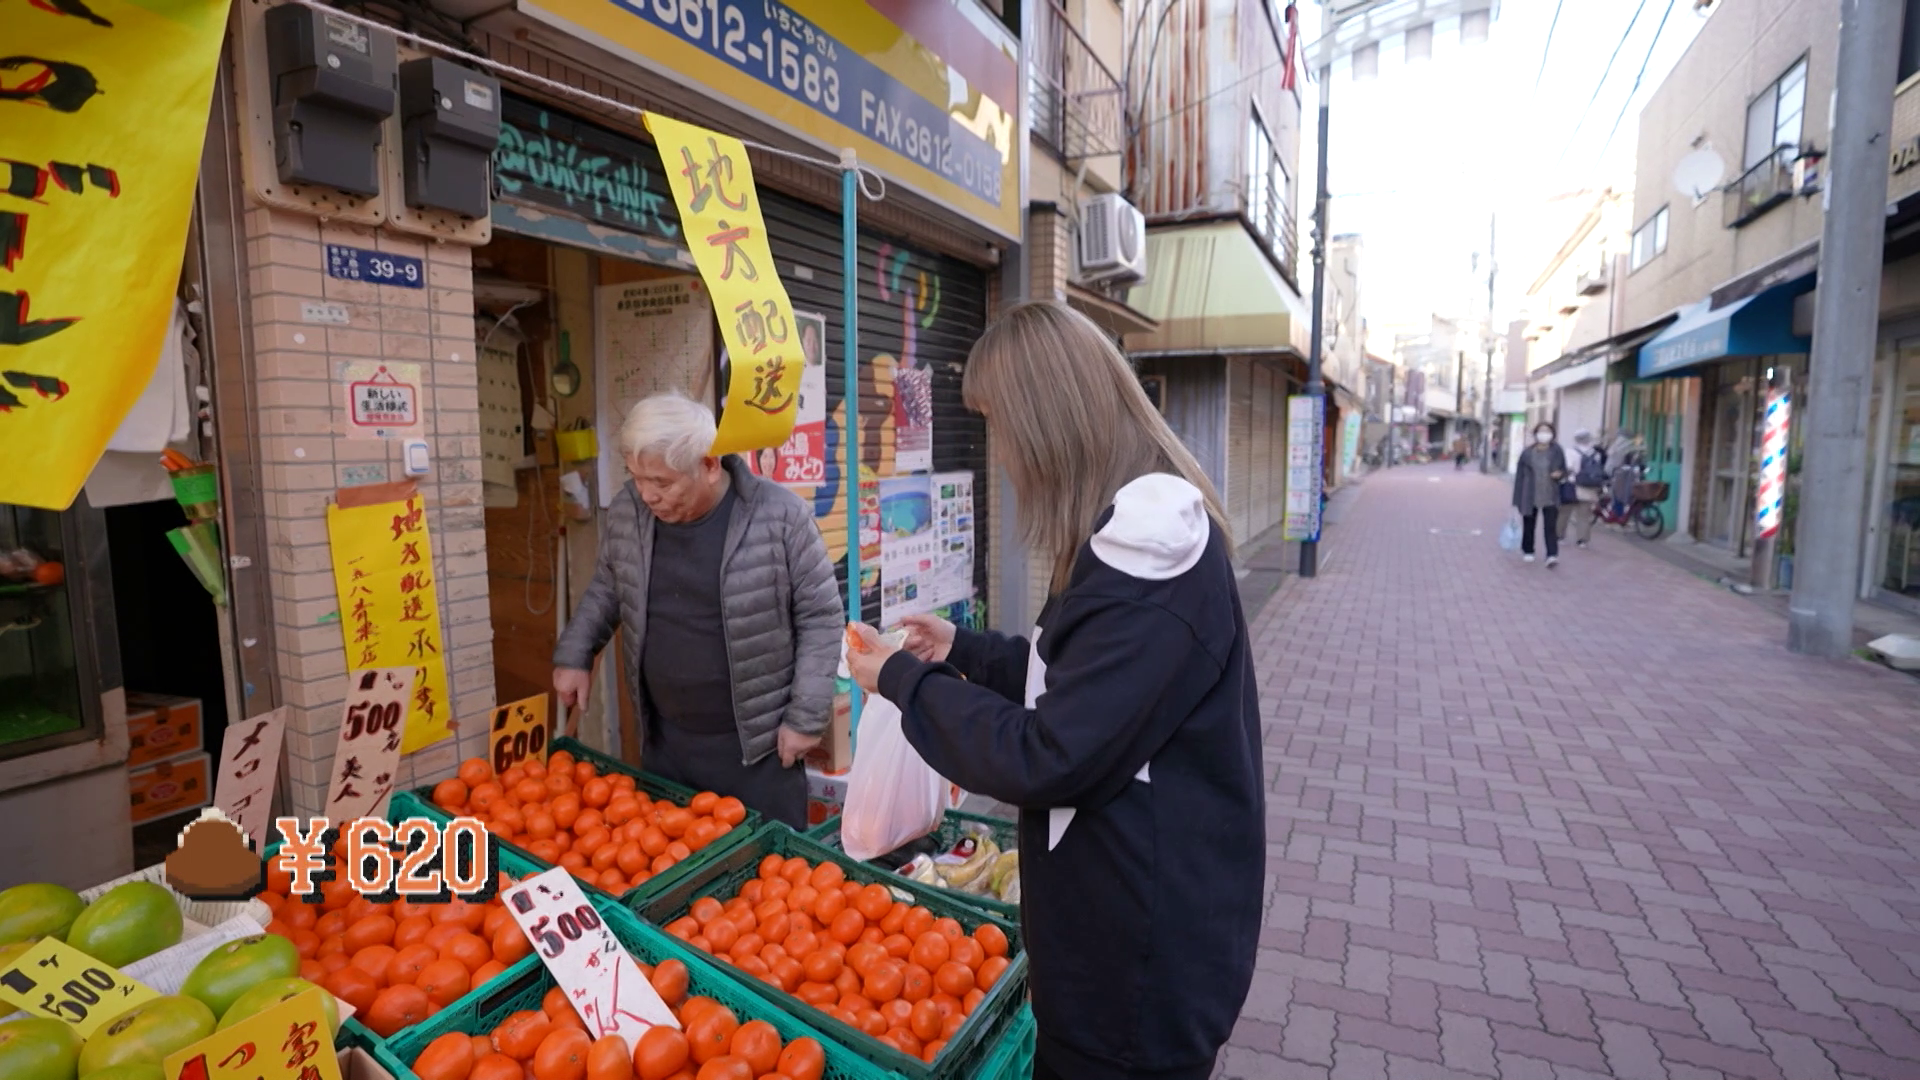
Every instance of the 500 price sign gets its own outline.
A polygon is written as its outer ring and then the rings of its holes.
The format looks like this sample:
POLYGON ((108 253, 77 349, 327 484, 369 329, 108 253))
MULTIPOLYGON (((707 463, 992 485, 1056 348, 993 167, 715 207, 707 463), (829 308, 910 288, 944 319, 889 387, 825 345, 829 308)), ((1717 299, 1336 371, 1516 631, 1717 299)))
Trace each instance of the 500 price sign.
POLYGON ((70 1024, 83 1042, 110 1021, 156 997, 160 994, 55 938, 45 938, 0 970, 0 999, 36 1015, 56 1018, 70 1024))
POLYGON ((679 1027, 678 1021, 586 898, 566 868, 555 868, 529 878, 503 892, 502 897, 508 911, 536 945, 542 960, 595 1038, 617 1033, 633 1046, 651 1026, 679 1027))

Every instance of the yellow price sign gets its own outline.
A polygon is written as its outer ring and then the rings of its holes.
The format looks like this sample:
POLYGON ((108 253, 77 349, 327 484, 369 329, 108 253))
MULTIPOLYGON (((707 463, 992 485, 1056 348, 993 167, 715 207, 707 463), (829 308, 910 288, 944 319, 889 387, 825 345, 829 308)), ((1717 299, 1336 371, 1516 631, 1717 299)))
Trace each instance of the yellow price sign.
POLYGON ((34 1015, 54 1017, 71 1024, 82 1041, 88 1039, 105 1024, 132 1009, 160 996, 157 992, 56 938, 45 938, 0 970, 0 998, 34 1015))
POLYGON ((549 699, 545 693, 495 708, 492 714, 490 733, 491 758, 496 776, 503 774, 509 769, 530 759, 546 762, 548 755, 549 725, 549 699))
POLYGON ((343 1080, 319 988, 298 995, 166 1057, 162 1074, 169 1080, 343 1080))

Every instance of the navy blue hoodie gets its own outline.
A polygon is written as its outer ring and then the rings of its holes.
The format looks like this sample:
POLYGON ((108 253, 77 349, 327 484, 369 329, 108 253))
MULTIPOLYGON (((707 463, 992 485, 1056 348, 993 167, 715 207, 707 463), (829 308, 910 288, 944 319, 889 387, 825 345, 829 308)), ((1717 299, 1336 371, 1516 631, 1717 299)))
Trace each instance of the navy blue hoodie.
POLYGON ((1031 993, 1043 1054, 1054 1068, 1077 1078, 1193 1067, 1211 1062, 1230 1035, 1251 984, 1262 912, 1265 872, 1264 788, 1256 680, 1233 567, 1197 489, 1180 478, 1154 473, 1123 487, 1078 559, 1067 588, 1047 602, 1031 644, 1023 638, 959 631, 946 664, 927 664, 902 651, 888 660, 879 677, 879 693, 902 708, 905 735, 930 766, 961 787, 1018 806, 1022 917, 1031 969, 1031 993))

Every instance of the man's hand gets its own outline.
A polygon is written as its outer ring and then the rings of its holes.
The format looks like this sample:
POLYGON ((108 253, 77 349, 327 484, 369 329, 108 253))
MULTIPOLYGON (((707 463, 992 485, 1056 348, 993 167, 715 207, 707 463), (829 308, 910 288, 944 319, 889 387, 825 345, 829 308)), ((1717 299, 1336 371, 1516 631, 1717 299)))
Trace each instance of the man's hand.
POLYGON ((553 676, 553 684, 558 701, 559 713, 554 719, 554 731, 556 738, 568 732, 569 709, 576 708, 584 711, 587 707, 591 674, 586 670, 556 667, 553 676))
POLYGON ((863 624, 854 623, 849 625, 849 631, 861 644, 857 647, 849 647, 847 654, 847 665, 852 681, 869 693, 877 693, 877 682, 880 672, 887 660, 900 650, 885 643, 874 629, 863 624))
POLYGON ((783 767, 792 768, 822 741, 822 736, 816 735, 811 736, 801 734, 783 725, 777 731, 777 748, 783 767))
POLYGON ((903 618, 900 623, 909 631, 904 647, 916 657, 926 662, 937 663, 945 662, 955 641, 956 627, 950 622, 932 615, 911 615, 903 618))

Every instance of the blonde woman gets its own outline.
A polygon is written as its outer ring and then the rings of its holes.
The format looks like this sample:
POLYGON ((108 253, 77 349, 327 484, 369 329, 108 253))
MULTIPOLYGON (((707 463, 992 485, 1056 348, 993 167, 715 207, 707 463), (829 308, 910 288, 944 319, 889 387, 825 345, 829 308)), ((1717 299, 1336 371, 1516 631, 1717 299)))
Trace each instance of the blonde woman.
POLYGON ((1049 597, 1031 640, 965 631, 934 617, 910 617, 905 649, 891 651, 866 627, 858 628, 870 651, 849 658, 857 682, 902 707, 906 737, 934 769, 964 788, 1018 806, 1022 913, 1039 1034, 1035 1078, 1197 1080, 1208 1078, 1248 994, 1260 929, 1265 869, 1264 785, 1256 682, 1220 502, 1198 464, 1154 409, 1124 358, 1094 323, 1060 303, 1018 305, 988 329, 972 351, 964 379, 965 401, 986 417, 996 458, 1013 480, 1025 533, 1053 558, 1049 597))

